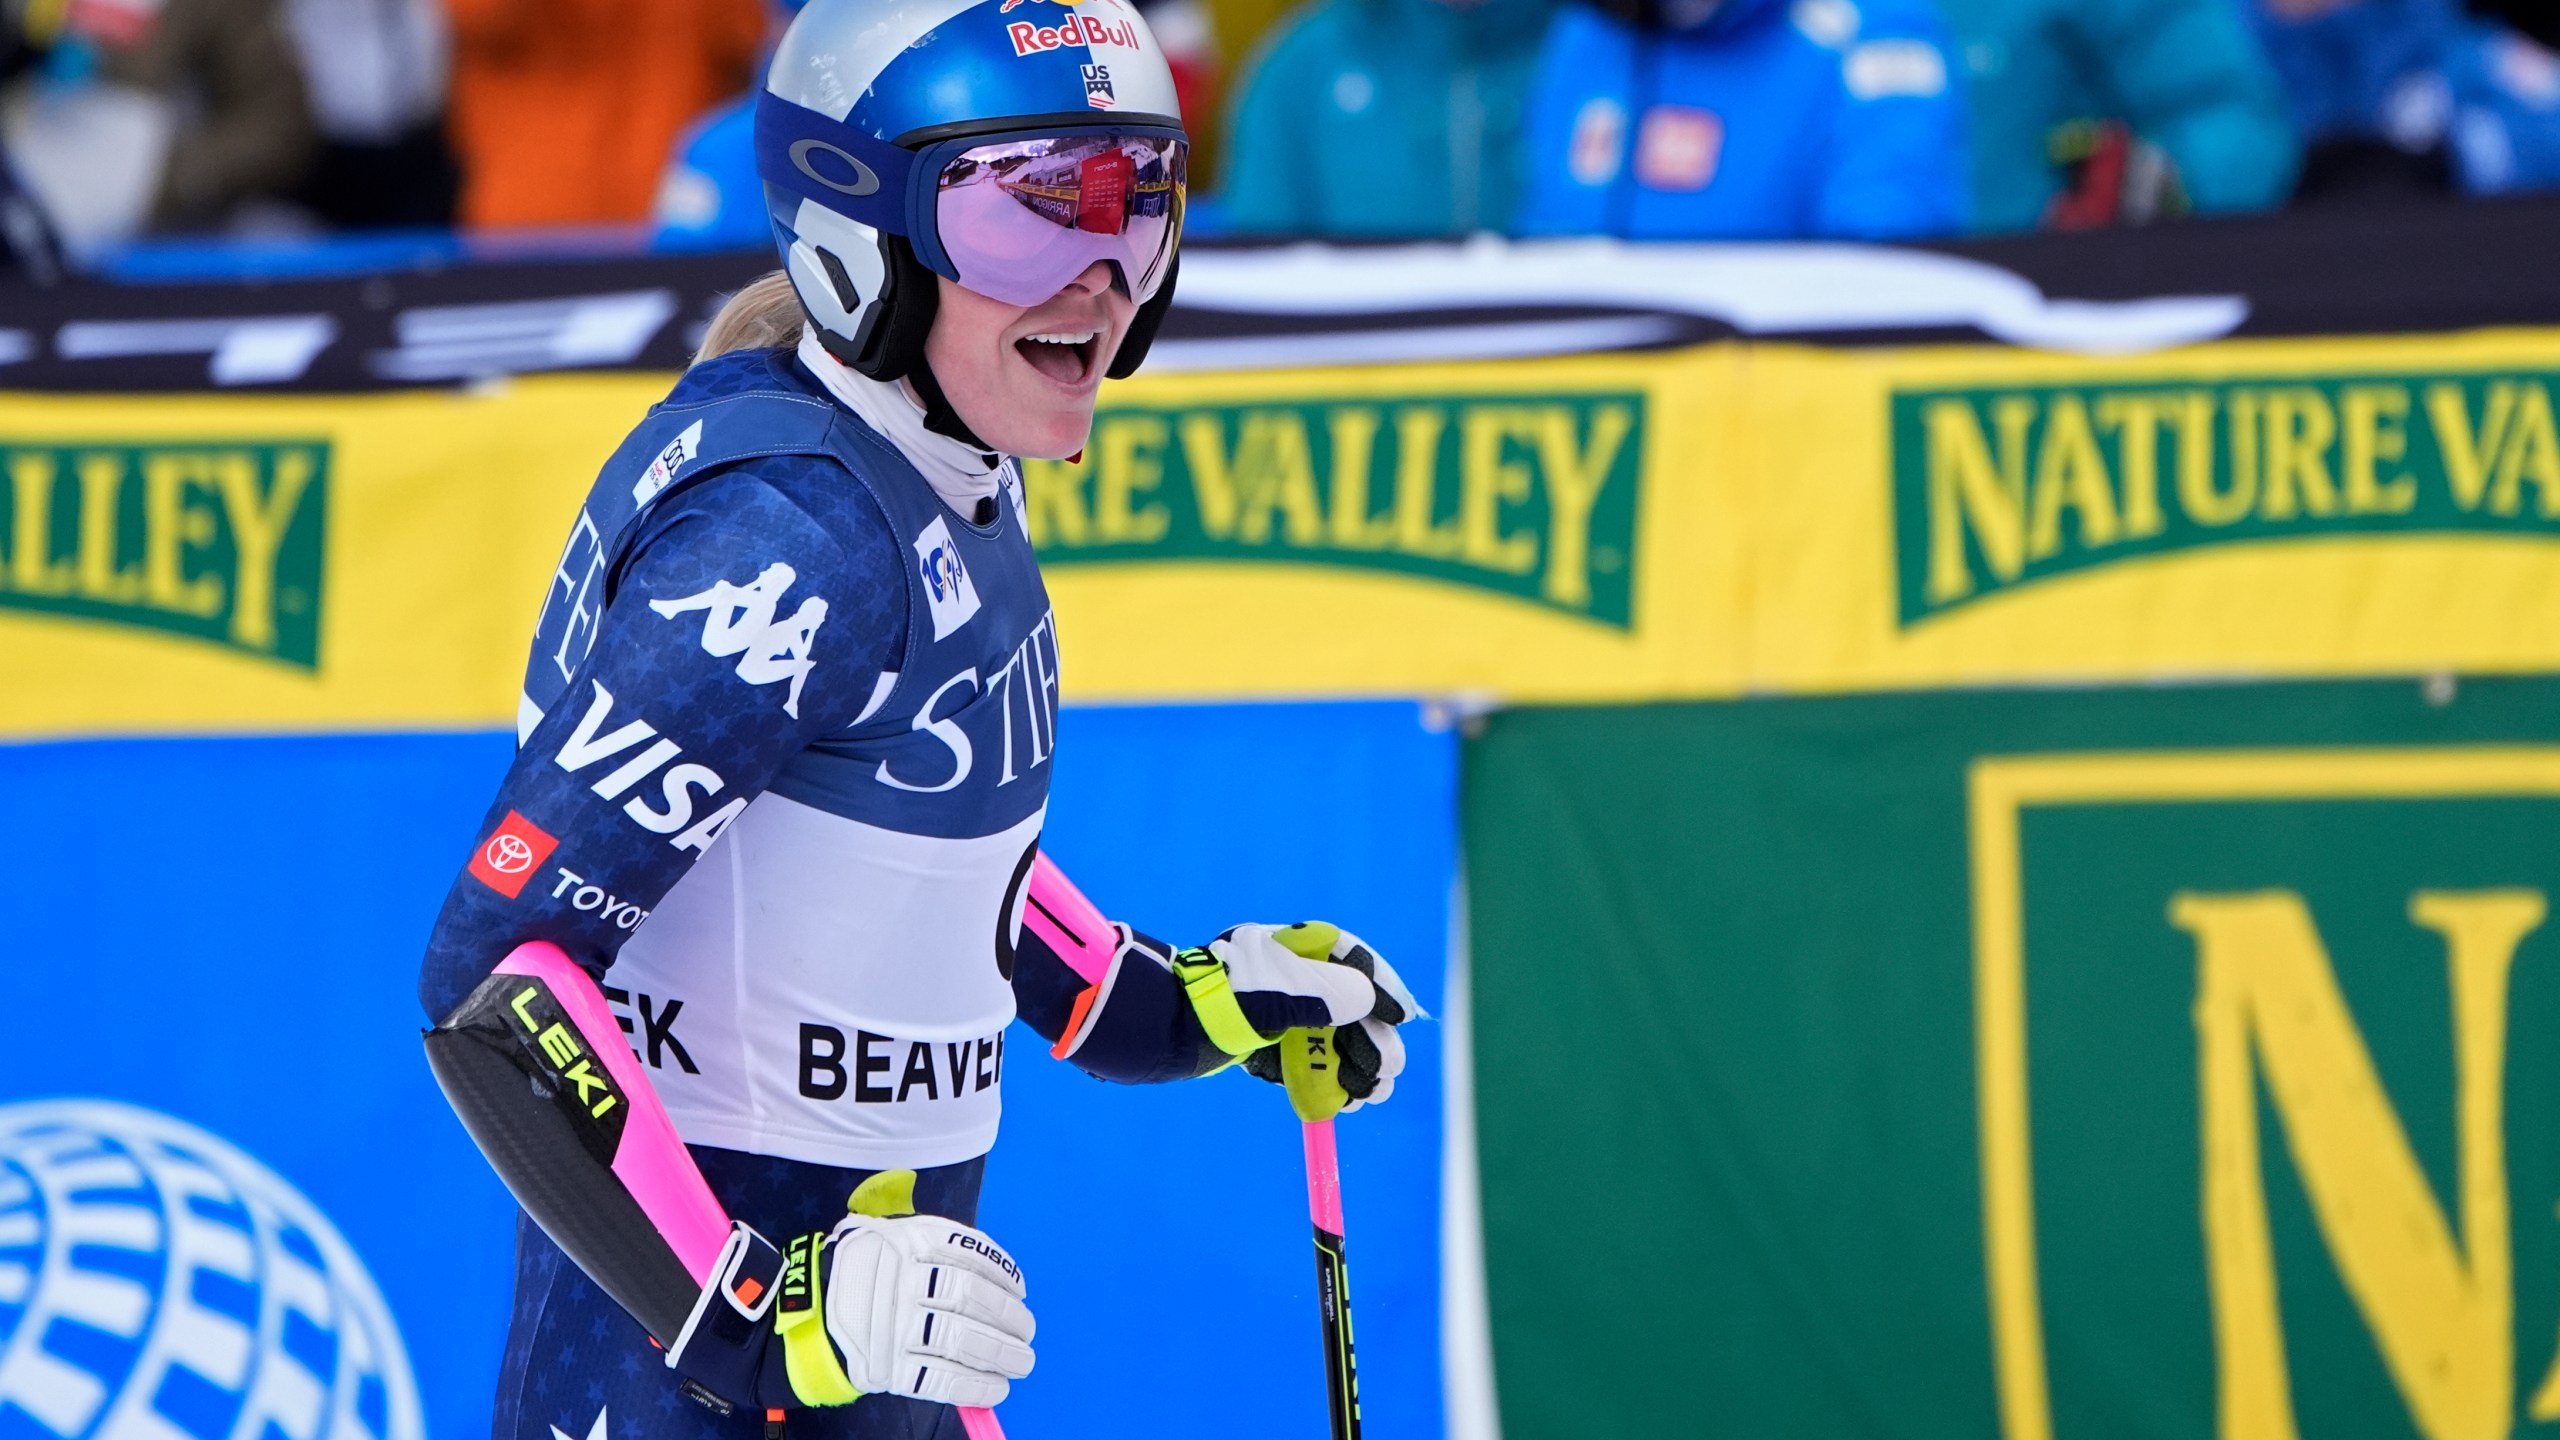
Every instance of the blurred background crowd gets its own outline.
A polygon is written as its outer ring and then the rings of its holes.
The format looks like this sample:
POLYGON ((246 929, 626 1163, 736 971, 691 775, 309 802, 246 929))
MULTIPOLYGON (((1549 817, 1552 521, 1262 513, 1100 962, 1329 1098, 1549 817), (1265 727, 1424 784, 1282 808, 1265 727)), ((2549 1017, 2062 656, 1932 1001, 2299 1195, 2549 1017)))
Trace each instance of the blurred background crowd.
MULTIPOLYGON (((1149 0, 1142 7, 1175 63, 1195 138, 1193 233, 1333 237, 1601 234, 1652 239, 1910 238, 2138 223, 2177 216, 2560 187, 2560 7, 2543 0, 1149 0)), ((662 248, 752 247, 767 234, 752 164, 747 97, 791 0, 0 0, 0 242, 35 270, 152 234, 299 236, 362 230, 609 227, 662 248)))

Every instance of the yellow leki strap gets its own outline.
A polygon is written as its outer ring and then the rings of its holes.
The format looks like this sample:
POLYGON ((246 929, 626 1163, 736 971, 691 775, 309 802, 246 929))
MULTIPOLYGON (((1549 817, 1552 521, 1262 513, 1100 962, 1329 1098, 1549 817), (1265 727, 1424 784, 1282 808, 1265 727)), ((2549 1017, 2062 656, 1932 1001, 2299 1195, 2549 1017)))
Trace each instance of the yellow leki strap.
POLYGON ((1193 948, 1176 954, 1172 967, 1188 996, 1209 1040, 1232 1058, 1247 1055, 1271 1043, 1246 1020, 1231 987, 1225 965, 1206 949, 1193 948))
POLYGON ((808 1406, 850 1405, 862 1393, 852 1384, 825 1330, 821 1275, 823 1233, 813 1233, 794 1240, 786 1256, 782 1296, 775 1307, 775 1331, 784 1348, 786 1374, 793 1391, 808 1406), (805 1288, 805 1303, 792 1303, 802 1298, 794 1292, 805 1288))

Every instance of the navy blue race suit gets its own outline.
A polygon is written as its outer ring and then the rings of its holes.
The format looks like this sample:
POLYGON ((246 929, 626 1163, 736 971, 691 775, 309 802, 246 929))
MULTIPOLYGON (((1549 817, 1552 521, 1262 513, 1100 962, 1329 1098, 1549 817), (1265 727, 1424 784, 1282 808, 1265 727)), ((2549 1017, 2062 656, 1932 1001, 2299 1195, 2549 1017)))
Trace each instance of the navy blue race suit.
MULTIPOLYGON (((1054 1041, 1085 983, 1031 933, 1009 923, 1036 847, 1056 737, 1057 643, 1009 461, 998 492, 964 517, 787 349, 727 354, 692 368, 607 463, 563 548, 529 657, 517 756, 436 922, 419 988, 430 1018, 449 1016, 518 944, 549 940, 597 979, 716 1196, 733 1217, 776 1239, 828 1227, 859 1180, 886 1167, 919 1170, 918 1208, 973 1223, 1012 1018, 1054 1041)), ((750 1408, 725 1417, 685 1396, 648 1335, 530 1223, 520 1228, 517 1298, 496 1413, 496 1440, 747 1440, 762 1422, 750 1408)), ((1183 1079, 1226 1063, 1162 965, 1128 965, 1086 1024, 1073 1063, 1115 1081, 1183 1079)), ((961 1433, 948 1408, 877 1394, 842 1409, 793 1411, 791 1424, 825 1440, 961 1433)))

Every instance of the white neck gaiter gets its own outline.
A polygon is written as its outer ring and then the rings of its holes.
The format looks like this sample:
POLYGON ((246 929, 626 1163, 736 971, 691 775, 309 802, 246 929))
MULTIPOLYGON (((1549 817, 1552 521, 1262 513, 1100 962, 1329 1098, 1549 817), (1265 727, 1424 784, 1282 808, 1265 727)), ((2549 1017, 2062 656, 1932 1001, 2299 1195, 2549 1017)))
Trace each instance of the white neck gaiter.
POLYGON ((796 355, 830 393, 890 443, 919 470, 944 502, 964 519, 977 520, 983 500, 996 494, 1001 482, 1002 457, 926 428, 924 407, 903 382, 873 381, 844 365, 826 351, 812 328, 804 327, 796 355))

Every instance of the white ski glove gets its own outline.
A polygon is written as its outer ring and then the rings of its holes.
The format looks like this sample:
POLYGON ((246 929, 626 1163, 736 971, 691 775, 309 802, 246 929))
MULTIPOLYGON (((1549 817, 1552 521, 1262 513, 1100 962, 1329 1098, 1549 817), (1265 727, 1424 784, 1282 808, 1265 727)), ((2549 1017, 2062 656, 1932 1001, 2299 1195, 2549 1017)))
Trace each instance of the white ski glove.
POLYGON ((1229 1054, 1241 1054, 1249 1073, 1278 1084, 1283 1079, 1275 1043, 1290 1029, 1331 1029, 1340 1066, 1338 1081, 1347 1098, 1343 1113, 1386 1100, 1405 1064, 1404 1047, 1395 1027, 1423 1013, 1392 966, 1352 934, 1320 921, 1283 927, 1255 924, 1233 926, 1204 950, 1222 966, 1238 1017, 1254 1032, 1250 1046, 1241 1050, 1224 1034, 1193 975, 1183 973, 1182 962, 1204 952, 1186 952, 1176 963, 1206 1029, 1229 1054))
MULTIPOLYGON (((1004 1401, 1011 1381, 1031 1373, 1035 1325, 1018 1265, 982 1231, 951 1219, 912 1213, 913 1171, 889 1171, 870 1179, 854 1195, 851 1212, 824 1236, 817 1260, 824 1340, 832 1341, 832 1354, 821 1356, 807 1342, 815 1336, 791 1334, 793 1316, 780 1319, 793 1389, 819 1403, 846 1403, 864 1393, 893 1393, 958 1406, 991 1407, 1004 1401), (838 1376, 822 1374, 826 1359, 840 1360, 838 1376)), ((786 1271, 780 1310, 790 1309, 793 1276, 786 1271)))

